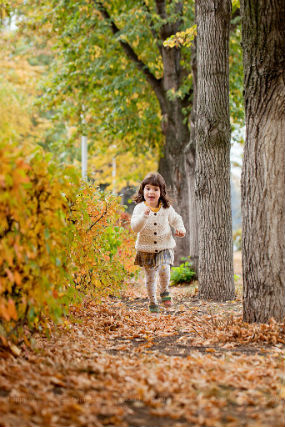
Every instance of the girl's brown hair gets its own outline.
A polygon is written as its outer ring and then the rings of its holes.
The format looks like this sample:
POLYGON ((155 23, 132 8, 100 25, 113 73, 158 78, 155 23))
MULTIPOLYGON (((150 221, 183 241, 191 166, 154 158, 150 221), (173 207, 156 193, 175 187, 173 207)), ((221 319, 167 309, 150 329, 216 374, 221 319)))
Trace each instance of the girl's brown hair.
POLYGON ((166 184, 164 178, 158 173, 149 173, 143 180, 137 193, 134 197, 134 200, 137 204, 142 202, 145 201, 144 196, 144 190, 145 186, 149 184, 150 185, 156 186, 160 188, 160 194, 159 203, 161 200, 163 208, 167 208, 170 207, 170 200, 166 192, 166 184))

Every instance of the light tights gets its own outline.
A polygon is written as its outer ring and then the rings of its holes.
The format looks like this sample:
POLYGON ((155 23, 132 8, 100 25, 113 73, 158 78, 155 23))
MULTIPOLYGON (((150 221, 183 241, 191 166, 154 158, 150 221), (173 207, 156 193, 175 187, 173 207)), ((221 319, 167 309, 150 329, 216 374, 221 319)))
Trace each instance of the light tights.
POLYGON ((144 267, 145 273, 145 282, 148 294, 149 302, 157 304, 156 292, 156 288, 157 276, 159 276, 160 286, 160 294, 165 292, 169 292, 170 272, 170 264, 163 264, 156 267, 144 267))

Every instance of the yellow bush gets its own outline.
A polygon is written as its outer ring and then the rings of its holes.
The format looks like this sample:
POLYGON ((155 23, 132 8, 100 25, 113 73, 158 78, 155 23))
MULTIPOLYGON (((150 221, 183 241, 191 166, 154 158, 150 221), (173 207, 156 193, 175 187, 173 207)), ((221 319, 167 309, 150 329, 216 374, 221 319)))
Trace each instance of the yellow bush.
POLYGON ((136 271, 133 265, 134 245, 134 236, 128 228, 124 228, 121 221, 122 209, 120 205, 118 197, 111 194, 102 193, 89 186, 85 185, 79 195, 75 198, 75 202, 71 206, 71 215, 70 220, 75 226, 73 231, 75 234, 70 247, 70 255, 75 271, 74 277, 76 288, 93 297, 100 297, 105 296, 111 293, 117 293, 127 275, 131 275, 136 271))
POLYGON ((120 288, 127 274, 132 274, 133 267, 124 261, 132 258, 134 245, 133 240, 126 245, 126 241, 133 238, 129 231, 120 225, 119 219, 122 212, 118 199, 113 196, 100 193, 93 187, 81 183, 77 171, 72 167, 61 169, 40 149, 29 150, 17 147, 12 144, 0 144, 0 184, 1 188, 0 199, 0 333, 3 342, 5 336, 21 335, 24 325, 34 328, 44 327, 48 318, 57 320, 67 313, 69 305, 80 301, 87 294, 98 300, 103 296, 120 288), (120 258, 119 251, 122 246, 129 253, 120 258))

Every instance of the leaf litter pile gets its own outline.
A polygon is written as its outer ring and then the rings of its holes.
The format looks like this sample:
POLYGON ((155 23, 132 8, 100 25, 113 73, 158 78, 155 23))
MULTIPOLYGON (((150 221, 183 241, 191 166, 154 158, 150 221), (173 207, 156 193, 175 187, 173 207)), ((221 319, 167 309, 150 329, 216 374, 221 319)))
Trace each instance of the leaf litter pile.
POLYGON ((173 307, 156 315, 148 313, 146 293, 141 282, 128 286, 120 298, 110 296, 99 306, 90 301, 80 308, 73 308, 68 320, 61 326, 51 325, 51 338, 38 334, 33 336, 30 347, 27 340, 15 351, 2 350, 0 374, 0 397, 1 427, 56 426, 116 426, 183 427, 190 426, 275 427, 284 426, 284 402, 285 394, 284 371, 284 326, 273 321, 268 324, 247 324, 242 321, 240 296, 234 301, 223 303, 204 302, 199 300, 194 286, 173 288, 173 307))

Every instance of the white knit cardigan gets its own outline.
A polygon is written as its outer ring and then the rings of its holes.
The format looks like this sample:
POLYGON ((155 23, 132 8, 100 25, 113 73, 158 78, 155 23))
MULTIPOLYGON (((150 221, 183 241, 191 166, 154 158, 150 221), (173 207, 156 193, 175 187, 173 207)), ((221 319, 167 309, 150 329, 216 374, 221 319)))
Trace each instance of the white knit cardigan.
POLYGON ((186 231, 183 222, 182 217, 176 212, 172 206, 165 208, 161 207, 158 212, 153 212, 151 209, 149 215, 143 215, 147 207, 144 202, 142 202, 135 206, 131 220, 131 229, 138 234, 135 246, 137 251, 152 253, 156 253, 166 249, 173 249, 176 245, 170 226, 176 230, 185 233, 186 231))

